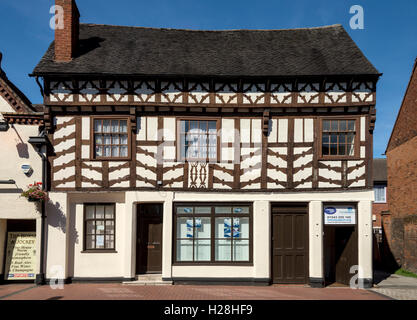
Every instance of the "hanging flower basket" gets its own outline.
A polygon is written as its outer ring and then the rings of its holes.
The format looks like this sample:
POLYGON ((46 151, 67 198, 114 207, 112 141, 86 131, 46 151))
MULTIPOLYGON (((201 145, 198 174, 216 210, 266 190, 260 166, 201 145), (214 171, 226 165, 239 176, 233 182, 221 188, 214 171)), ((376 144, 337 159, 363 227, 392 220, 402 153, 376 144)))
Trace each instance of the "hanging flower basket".
POLYGON ((42 183, 40 182, 36 182, 38 183, 31 184, 28 186, 28 190, 22 192, 21 196, 25 197, 30 202, 39 202, 44 201, 48 199, 46 191, 42 190, 42 183))

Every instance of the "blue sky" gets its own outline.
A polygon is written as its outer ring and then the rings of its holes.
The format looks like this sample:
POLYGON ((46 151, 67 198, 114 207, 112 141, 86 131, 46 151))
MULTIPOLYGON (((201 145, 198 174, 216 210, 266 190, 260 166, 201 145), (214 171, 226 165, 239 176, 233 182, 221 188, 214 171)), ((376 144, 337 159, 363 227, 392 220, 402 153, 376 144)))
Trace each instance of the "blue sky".
MULTIPOLYGON (((335 24, 342 24, 367 57, 383 75, 378 83, 377 92, 377 121, 374 133, 374 156, 379 158, 383 154, 410 77, 412 67, 417 54, 417 1, 413 0, 314 0, 261 0, 257 1, 237 0, 156 0, 152 1, 136 0, 77 0, 81 15, 81 22, 104 24, 157 27, 197 29, 273 29, 310 27, 335 24), (349 12, 351 5, 361 5, 364 9, 364 18, 365 24, 363 30, 352 30, 348 24, 352 16, 349 12)), ((53 39, 53 32, 49 27, 50 7, 54 4, 54 0, 0 0, 0 50, 3 54, 2 66, 11 80, 35 103, 42 103, 42 97, 34 79, 28 77, 39 60, 53 39)))

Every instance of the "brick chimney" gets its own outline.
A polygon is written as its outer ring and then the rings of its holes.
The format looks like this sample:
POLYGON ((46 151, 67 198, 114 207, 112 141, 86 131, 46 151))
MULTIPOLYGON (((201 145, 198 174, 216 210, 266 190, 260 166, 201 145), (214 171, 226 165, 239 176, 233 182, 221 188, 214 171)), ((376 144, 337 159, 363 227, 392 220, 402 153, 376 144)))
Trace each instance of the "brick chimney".
POLYGON ((75 55, 78 46, 79 34, 79 21, 80 15, 75 0, 55 0, 55 5, 63 8, 63 11, 57 8, 55 13, 58 14, 63 13, 63 26, 61 23, 61 29, 59 23, 55 30, 55 61, 60 62, 70 62, 75 55))

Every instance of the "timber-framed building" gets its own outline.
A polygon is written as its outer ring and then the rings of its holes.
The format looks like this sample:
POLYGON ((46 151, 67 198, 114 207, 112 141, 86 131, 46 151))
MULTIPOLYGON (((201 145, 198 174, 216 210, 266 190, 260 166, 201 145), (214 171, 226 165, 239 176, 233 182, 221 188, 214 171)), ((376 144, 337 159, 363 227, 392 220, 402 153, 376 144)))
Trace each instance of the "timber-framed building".
POLYGON ((349 283, 351 266, 359 265, 359 278, 367 286, 372 285, 372 137, 375 120, 376 86, 380 74, 366 58, 341 25, 305 29, 202 31, 80 24, 75 0, 56 0, 64 9, 64 29, 56 29, 55 39, 31 75, 42 79, 45 109, 44 122, 53 150, 48 153, 49 175, 48 233, 46 255, 46 276, 52 278, 48 270, 55 265, 63 266, 63 280, 135 280, 138 275, 153 273, 161 275, 162 280, 177 283, 308 283, 317 287, 333 281, 349 283), (339 259, 339 251, 344 251, 343 259, 339 259))

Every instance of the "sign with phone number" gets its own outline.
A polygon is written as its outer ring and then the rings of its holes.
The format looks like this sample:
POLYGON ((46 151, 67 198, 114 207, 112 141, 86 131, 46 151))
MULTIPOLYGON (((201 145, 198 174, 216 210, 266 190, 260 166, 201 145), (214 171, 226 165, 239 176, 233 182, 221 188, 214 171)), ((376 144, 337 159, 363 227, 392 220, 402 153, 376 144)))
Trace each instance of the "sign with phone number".
POLYGON ((324 206, 324 221, 325 225, 356 225, 356 208, 353 206, 346 206, 337 205, 333 206, 324 206))

